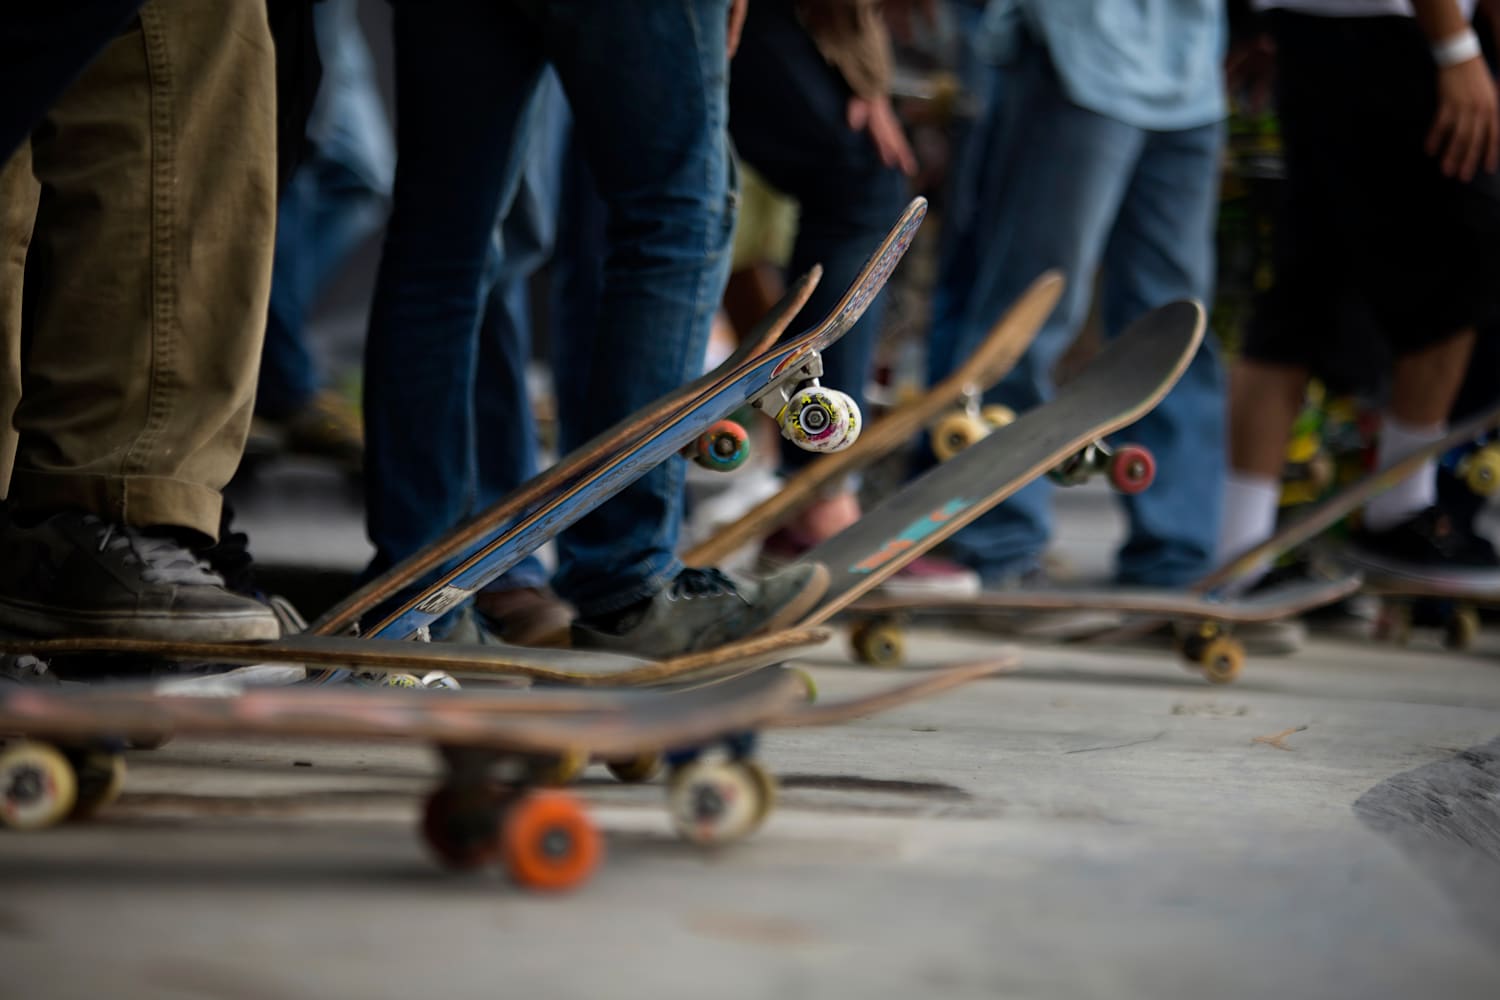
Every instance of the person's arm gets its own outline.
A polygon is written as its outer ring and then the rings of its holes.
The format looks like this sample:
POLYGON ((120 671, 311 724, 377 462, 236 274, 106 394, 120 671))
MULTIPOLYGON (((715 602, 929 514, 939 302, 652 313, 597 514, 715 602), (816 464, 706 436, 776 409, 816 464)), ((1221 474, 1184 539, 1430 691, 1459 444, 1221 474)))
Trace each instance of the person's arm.
POLYGON ((839 70, 851 92, 846 109, 846 123, 852 131, 868 133, 883 163, 912 177, 917 171, 916 159, 888 96, 891 71, 891 41, 877 3, 872 0, 799 0, 798 9, 800 21, 826 59, 839 70))
POLYGON ((1430 42, 1438 71, 1438 109, 1426 143, 1427 153, 1440 158, 1442 173, 1468 181, 1481 166, 1489 173, 1500 169, 1500 106, 1494 82, 1483 59, 1476 34, 1463 17, 1456 0, 1412 0, 1416 19, 1430 42))

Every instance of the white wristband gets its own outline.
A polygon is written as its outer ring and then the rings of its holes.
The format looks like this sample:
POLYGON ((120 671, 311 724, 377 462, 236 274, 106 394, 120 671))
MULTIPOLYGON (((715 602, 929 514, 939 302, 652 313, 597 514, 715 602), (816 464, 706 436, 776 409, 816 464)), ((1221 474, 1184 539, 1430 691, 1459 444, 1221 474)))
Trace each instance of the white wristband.
POLYGON ((1435 61, 1439 68, 1447 68, 1481 56, 1482 52, 1477 34, 1469 27, 1462 32, 1451 36, 1430 47, 1435 61))

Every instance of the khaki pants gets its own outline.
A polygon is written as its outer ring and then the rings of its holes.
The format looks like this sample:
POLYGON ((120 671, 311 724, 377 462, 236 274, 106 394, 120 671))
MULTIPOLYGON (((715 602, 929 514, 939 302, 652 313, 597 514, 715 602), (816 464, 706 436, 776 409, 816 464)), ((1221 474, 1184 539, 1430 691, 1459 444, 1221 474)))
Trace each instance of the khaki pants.
POLYGON ((62 97, 27 144, 0 171, 0 492, 17 513, 80 509, 135 526, 180 526, 217 536, 223 486, 236 469, 249 426, 269 293, 275 213, 275 93, 273 52, 263 0, 152 0, 62 97))

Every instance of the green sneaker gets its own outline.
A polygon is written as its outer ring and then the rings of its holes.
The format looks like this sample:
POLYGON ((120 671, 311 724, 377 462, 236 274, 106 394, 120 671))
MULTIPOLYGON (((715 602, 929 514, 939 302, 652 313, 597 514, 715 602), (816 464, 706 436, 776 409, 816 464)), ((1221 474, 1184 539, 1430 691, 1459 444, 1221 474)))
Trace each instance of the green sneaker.
POLYGON ((657 594, 615 615, 572 624, 572 647, 605 650, 653 658, 664 658, 712 648, 756 634, 792 626, 813 609, 828 589, 829 575, 824 565, 798 563, 760 580, 728 574, 716 569, 687 568, 657 594))

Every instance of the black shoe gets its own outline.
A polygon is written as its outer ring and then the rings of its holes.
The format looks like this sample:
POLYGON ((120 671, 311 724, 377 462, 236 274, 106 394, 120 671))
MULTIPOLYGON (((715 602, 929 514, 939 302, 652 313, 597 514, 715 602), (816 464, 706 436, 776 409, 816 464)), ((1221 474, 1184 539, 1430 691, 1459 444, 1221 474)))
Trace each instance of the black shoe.
POLYGON ((1377 532, 1361 529, 1351 534, 1348 558, 1356 565, 1376 573, 1404 577, 1441 586, 1476 588, 1500 587, 1500 558, 1490 543, 1471 531, 1458 528, 1449 516, 1436 507, 1431 507, 1389 529, 1377 532))
POLYGON ((174 641, 276 640, 282 631, 276 615, 264 603, 227 591, 222 578, 207 567, 174 532, 138 529, 110 523, 92 515, 67 510, 29 527, 12 519, 0 524, 0 628, 38 636, 128 637, 174 641))

